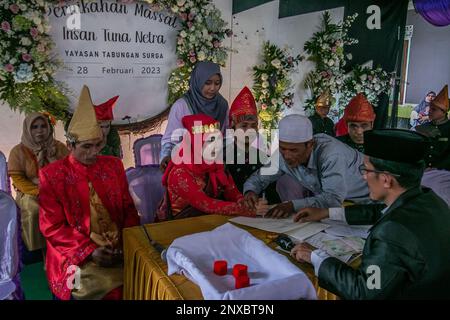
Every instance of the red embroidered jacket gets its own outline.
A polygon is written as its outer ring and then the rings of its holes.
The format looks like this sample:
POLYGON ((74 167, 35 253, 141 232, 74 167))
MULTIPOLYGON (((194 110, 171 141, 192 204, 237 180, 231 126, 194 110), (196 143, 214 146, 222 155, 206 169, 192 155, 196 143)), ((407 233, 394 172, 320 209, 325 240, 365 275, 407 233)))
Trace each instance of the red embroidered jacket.
POLYGON ((255 212, 246 208, 243 203, 238 201, 242 200, 243 196, 239 191, 231 177, 229 184, 224 189, 224 196, 227 201, 218 200, 210 197, 204 191, 206 185, 205 180, 205 173, 201 176, 196 176, 189 170, 185 168, 175 168, 170 172, 168 180, 168 189, 172 210, 175 215, 185 208, 189 205, 205 213, 212 214, 251 216, 255 216, 255 212))
POLYGON ((82 165, 70 155, 67 157, 53 163, 40 170, 40 192, 39 197, 40 211, 39 215, 40 229, 47 241, 46 266, 47 277, 51 291, 60 299, 67 300, 71 297, 71 276, 74 272, 74 266, 82 265, 85 260, 97 247, 90 239, 90 214, 88 181, 90 181, 112 219, 117 225, 119 230, 139 224, 139 218, 128 188, 125 172, 121 160, 110 156, 99 156, 95 164, 88 166, 82 165))

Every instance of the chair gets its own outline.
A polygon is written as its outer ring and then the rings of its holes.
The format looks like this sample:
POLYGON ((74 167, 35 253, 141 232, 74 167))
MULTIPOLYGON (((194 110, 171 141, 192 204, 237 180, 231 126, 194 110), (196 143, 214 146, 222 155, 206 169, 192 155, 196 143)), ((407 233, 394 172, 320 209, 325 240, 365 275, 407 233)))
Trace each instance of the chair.
POLYGON ((5 155, 0 151, 0 190, 1 190, 7 193, 10 193, 10 188, 9 177, 7 171, 7 163, 5 155))
POLYGON ((129 168, 126 172, 130 192, 140 216, 141 224, 145 224, 154 222, 157 208, 159 203, 163 197, 165 190, 161 183, 162 175, 161 171, 159 169, 159 165, 148 165, 146 166, 139 166, 135 168, 129 168))
POLYGON ((10 299, 17 299, 21 294, 19 275, 19 265, 20 261, 19 248, 19 224, 18 209, 14 200, 10 195, 3 191, 0 191, 0 273, 0 300, 10 299))
POLYGON ((161 144, 162 134, 154 134, 154 135, 136 140, 134 144, 133 149, 135 161, 135 167, 141 166, 148 165, 159 165, 161 148, 161 144))

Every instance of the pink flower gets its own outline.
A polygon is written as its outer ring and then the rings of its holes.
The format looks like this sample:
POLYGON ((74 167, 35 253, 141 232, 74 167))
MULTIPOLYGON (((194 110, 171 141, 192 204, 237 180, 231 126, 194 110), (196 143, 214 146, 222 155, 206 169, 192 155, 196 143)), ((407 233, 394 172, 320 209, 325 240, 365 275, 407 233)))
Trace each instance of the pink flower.
POLYGON ((37 29, 38 28, 31 28, 30 31, 31 36, 34 38, 35 38, 37 37, 39 33, 37 29))
POLYGON ((180 17, 182 21, 186 21, 188 18, 188 17, 187 13, 184 13, 180 14, 180 17))
POLYGON ((266 104, 262 104, 261 107, 262 110, 266 110, 267 109, 267 105, 266 104))
POLYGON ((184 43, 184 39, 181 37, 179 37, 177 41, 177 42, 179 45, 183 45, 184 43))
POLYGON ((216 39, 213 43, 214 48, 219 48, 221 44, 221 42, 217 40, 216 39))
POLYGON ((177 65, 178 67, 182 67, 186 64, 185 63, 182 59, 178 59, 177 61, 177 65))
POLYGON ((14 66, 12 64, 8 64, 4 66, 5 71, 9 72, 13 72, 14 70, 14 66))
POLYGON ((27 53, 23 53, 22 55, 22 59, 26 62, 27 62, 31 61, 32 57, 31 55, 27 53))
POLYGON ((331 50, 334 54, 337 50, 337 49, 335 46, 331 48, 331 50))
POLYGON ((10 31, 11 29, 10 23, 6 21, 3 21, 1 24, 2 31, 3 29, 6 32, 10 31))
POLYGON ((189 21, 192 21, 195 17, 195 15, 191 13, 189 13, 188 18, 189 21))
POLYGON ((196 61, 196 57, 195 56, 191 56, 189 59, 191 63, 195 63, 196 61))
POLYGON ((17 4, 11 4, 9 8, 14 14, 17 14, 19 12, 20 8, 17 4))
POLYGON ((194 50, 190 50, 189 55, 191 58, 193 56, 194 58, 196 54, 194 50))
POLYGON ((323 77, 327 77, 328 75, 329 74, 325 71, 323 71, 319 74, 323 77))
POLYGON ((373 78, 371 75, 368 75, 368 79, 370 82, 373 78))
POLYGON ((193 24, 190 20, 189 22, 188 20, 187 25, 189 29, 192 28, 193 24))

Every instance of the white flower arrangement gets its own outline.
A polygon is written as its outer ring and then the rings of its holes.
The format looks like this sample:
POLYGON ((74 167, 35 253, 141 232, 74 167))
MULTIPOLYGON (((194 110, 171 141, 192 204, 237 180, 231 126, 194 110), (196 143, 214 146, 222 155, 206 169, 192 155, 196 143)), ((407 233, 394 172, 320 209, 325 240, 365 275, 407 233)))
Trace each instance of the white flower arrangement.
POLYGON ((343 107, 347 106, 350 100, 358 93, 363 93, 371 104, 375 107, 378 103, 380 94, 388 92, 390 88, 390 75, 380 67, 373 69, 366 67, 355 66, 351 74, 345 80, 341 96, 339 102, 343 107))
MULTIPOLYGON (((18 109, 23 112, 40 111, 47 111, 57 118, 64 120, 68 114, 67 108, 68 100, 65 94, 66 90, 62 83, 57 83, 54 79, 55 72, 62 67, 61 63, 51 55, 53 43, 48 33, 50 28, 46 15, 47 5, 65 2, 58 0, 34 0, 30 1, 20 0, 2 0, 0 8, 0 100, 4 101, 14 110, 18 109)), ((229 49, 223 45, 223 39, 232 35, 231 30, 226 28, 226 23, 221 17, 221 13, 210 0, 137 0, 151 5, 154 11, 166 9, 180 17, 182 27, 177 37, 177 67, 171 74, 168 84, 169 95, 168 104, 172 104, 188 90, 188 80, 193 67, 197 61, 209 60, 224 66, 227 59, 229 49)), ((124 3, 131 3, 135 0, 120 0, 124 3)))
POLYGON ((327 89, 329 89, 332 95, 340 96, 336 105, 332 107, 331 113, 337 115, 341 114, 352 97, 359 93, 363 93, 372 105, 376 107, 378 102, 378 98, 380 94, 388 92, 390 87, 388 74, 380 68, 374 69, 366 68, 356 65, 349 74, 345 74, 344 66, 353 58, 351 53, 344 54, 344 45, 349 46, 359 43, 357 39, 349 38, 347 34, 349 28, 357 17, 357 14, 348 17, 340 24, 331 23, 331 18, 328 11, 323 14, 322 21, 322 27, 320 31, 316 32, 310 40, 305 43, 305 52, 310 55, 308 59, 316 63, 316 68, 307 75, 305 82, 305 87, 310 89, 311 93, 311 98, 306 101, 304 108, 311 112, 314 110, 315 101, 319 95, 327 89))
POLYGON ((291 88, 291 82, 289 78, 290 73, 294 71, 296 67, 303 57, 299 55, 294 57, 289 54, 288 49, 282 49, 266 41, 263 45, 263 63, 253 67, 254 77, 253 91, 259 111, 259 116, 263 128, 269 130, 276 127, 284 108, 290 108, 293 104, 293 93, 289 91, 291 88))

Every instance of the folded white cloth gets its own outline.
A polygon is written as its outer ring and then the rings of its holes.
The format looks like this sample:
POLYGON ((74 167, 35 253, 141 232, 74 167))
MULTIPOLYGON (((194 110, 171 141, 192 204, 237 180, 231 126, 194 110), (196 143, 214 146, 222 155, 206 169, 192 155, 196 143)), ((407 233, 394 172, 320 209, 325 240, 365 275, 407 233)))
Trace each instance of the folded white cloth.
POLYGON ((317 294, 309 278, 297 267, 284 256, 271 249, 265 244, 243 230, 228 223, 209 232, 203 232, 179 238, 174 241, 167 251, 168 275, 176 273, 182 274, 198 285, 201 289, 204 299, 209 300, 277 300, 300 299, 317 299, 317 294), (235 290, 235 280, 232 274, 233 264, 244 264, 248 266, 248 274, 250 278, 250 287, 235 290), (228 264, 228 273, 224 276, 219 276, 214 273, 213 266, 215 260, 226 260, 228 264))

